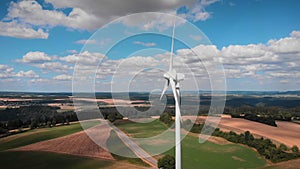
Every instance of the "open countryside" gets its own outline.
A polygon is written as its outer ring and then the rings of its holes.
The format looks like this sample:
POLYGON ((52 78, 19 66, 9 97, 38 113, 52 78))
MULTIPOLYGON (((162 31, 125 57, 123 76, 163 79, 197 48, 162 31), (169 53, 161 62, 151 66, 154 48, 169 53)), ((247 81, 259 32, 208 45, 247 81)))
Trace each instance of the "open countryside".
MULTIPOLYGON (((0 149, 3 156, 17 153, 24 154, 28 153, 28 157, 41 153, 41 158, 53 160, 58 160, 63 157, 83 158, 91 163, 89 168, 96 168, 92 165, 100 164, 107 167, 112 166, 116 167, 117 164, 122 163, 125 167, 119 166, 117 168, 125 168, 129 166, 133 168, 148 168, 152 166, 147 163, 147 160, 138 157, 135 151, 130 148, 110 127, 103 127, 105 121, 95 119, 80 122, 85 126, 86 131, 82 131, 81 124, 76 121, 76 119, 59 121, 61 114, 64 117, 71 117, 73 109, 62 111, 61 108, 55 110, 57 112, 55 125, 51 120, 50 128, 45 121, 45 126, 37 125, 38 127, 29 129, 9 130, 10 133, 2 135, 0 149), (132 159, 124 157, 111 153, 108 149, 114 149, 115 152, 122 150, 137 157, 132 159), (95 133, 99 135, 97 142, 107 147, 107 149, 100 147, 85 133, 95 133), (118 140, 118 146, 112 144, 118 140)), ((272 162, 261 155, 254 149, 245 145, 233 143, 221 137, 212 136, 206 143, 199 144, 199 135, 195 133, 189 133, 182 141, 182 156, 184 168, 194 168, 201 165, 207 168, 220 168, 224 167, 229 168, 279 168, 286 165, 290 161, 282 162, 272 162), (190 154, 193 154, 192 159, 190 154)), ((237 133, 244 133, 249 130, 255 138, 260 138, 271 139, 278 147, 283 144, 290 148, 293 146, 298 146, 298 135, 299 124, 295 122, 288 122, 276 121, 277 127, 240 118, 231 118, 230 115, 222 115, 218 128, 225 132, 233 131, 237 133), (286 137, 279 137, 284 134, 286 137)), ((153 122, 147 123, 139 123, 133 122, 116 114, 115 117, 106 116, 108 120, 112 121, 115 126, 129 138, 145 138, 157 135, 168 129, 169 125, 159 119, 159 116, 153 116, 154 119, 148 118, 153 122)), ((157 140, 156 143, 150 142, 140 145, 140 148, 149 149, 149 147, 155 149, 155 144, 173 144, 162 140, 157 140)), ((195 120, 197 124, 202 124, 207 116, 183 116, 184 122, 190 119, 195 120)), ((161 155, 153 157, 158 160, 165 155, 169 155, 174 156, 174 148, 161 155)), ((55 96, 56 102, 69 102, 63 99, 59 100, 55 96)), ((24 101, 14 102, 7 102, 10 103, 18 104, 24 101)), ((147 121, 147 118, 143 117, 141 121, 147 121)), ((53 110, 45 107, 48 112, 53 110)), ((147 101, 142 105, 147 107, 147 101)), ((165 110, 172 112, 172 108, 165 110)), ((42 110, 44 107, 36 107, 42 110)), ((113 106, 109 110, 114 111, 113 106)), ((20 109, 19 106, 13 109, 20 109)), ((45 106, 50 106, 46 102, 45 106)), ((107 111, 107 108, 102 109, 107 111)), ((104 115, 107 112, 103 111, 104 115)))

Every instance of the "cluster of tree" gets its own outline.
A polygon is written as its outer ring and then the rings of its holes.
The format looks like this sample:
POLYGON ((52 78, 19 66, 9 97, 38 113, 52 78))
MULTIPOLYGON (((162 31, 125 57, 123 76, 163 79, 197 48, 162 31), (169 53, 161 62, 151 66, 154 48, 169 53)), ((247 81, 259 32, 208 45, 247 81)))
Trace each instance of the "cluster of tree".
POLYGON ((281 145, 277 147, 270 139, 265 139, 262 137, 259 139, 254 138, 252 134, 248 131, 244 132, 246 133, 238 134, 237 133, 230 131, 229 133, 220 131, 221 130, 216 130, 213 135, 217 136, 222 137, 229 141, 236 143, 244 144, 254 148, 258 151, 258 153, 262 155, 267 159, 271 160, 273 162, 279 162, 294 159, 300 157, 300 155, 299 150, 297 146, 293 146, 289 152, 289 149, 283 144, 281 144, 281 145))
POLYGON ((118 108, 114 107, 103 107, 99 106, 100 111, 105 119, 110 113, 115 113, 116 115, 120 114, 125 117, 132 118, 145 118, 153 116, 158 116, 160 113, 160 111, 155 109, 151 109, 151 111, 149 111, 149 106, 139 106, 134 107, 126 106, 119 106, 118 108))
POLYGON ((260 116, 253 114, 237 115, 235 114, 231 116, 234 118, 243 118, 247 120, 253 121, 265 124, 272 126, 277 127, 277 125, 274 118, 267 116, 260 116))
MULTIPOLYGON (((151 109, 150 110, 150 106, 136 106, 132 107, 126 106, 118 107, 118 109, 115 107, 103 107, 99 105, 100 112, 102 113, 104 117, 109 113, 117 113, 122 114, 122 116, 130 118, 147 118, 153 116, 159 116, 163 113, 161 112, 166 112, 172 116, 175 116, 175 110, 174 106, 168 106, 163 110, 160 109, 162 108, 158 106, 156 107, 151 107, 151 109)), ((181 108, 181 114, 184 115, 205 115, 209 112, 210 108, 210 106, 198 106, 196 107, 192 105, 185 106, 187 105, 182 105, 181 108)))
POLYGON ((168 125, 169 126, 171 126, 173 124, 172 115, 170 113, 166 112, 165 112, 161 114, 159 120, 164 123, 168 125))
POLYGON ((270 118, 274 120, 286 121, 290 121, 294 119, 300 119, 300 107, 286 108, 280 107, 276 107, 272 106, 270 107, 262 106, 256 105, 258 106, 247 106, 235 107, 231 107, 227 106, 224 111, 224 113, 232 115, 234 117, 238 117, 242 114, 247 114, 256 115, 262 117, 270 118))
POLYGON ((110 121, 110 122, 114 122, 119 119, 123 119, 123 115, 119 113, 119 111, 114 107, 103 107, 105 108, 100 108, 100 112, 102 113, 103 118, 110 121))
MULTIPOLYGON (((279 162, 294 159, 300 157, 300 155, 299 150, 297 146, 293 146, 290 150, 286 145, 282 144, 278 147, 269 139, 265 139, 262 137, 258 139, 259 138, 254 138, 254 137, 248 130, 244 133, 238 134, 232 131, 228 132, 224 132, 218 129, 218 128, 214 131, 213 135, 219 137, 221 137, 231 142, 247 145, 256 149, 258 152, 260 154, 273 162, 279 162)), ((202 124, 194 124, 190 131, 194 133, 200 133, 204 125, 202 124)))
POLYGON ((205 124, 195 124, 197 123, 193 124, 192 123, 190 119, 188 119, 183 122, 183 126, 186 130, 190 128, 190 129, 189 131, 193 133, 200 133, 204 125, 205 124), (189 125, 194 125, 191 127, 191 129, 189 125))
POLYGON ((158 162, 157 166, 159 167, 157 168, 168 169, 175 169, 175 159, 174 157, 169 155, 165 155, 164 157, 159 159, 158 162))
POLYGON ((245 95, 241 97, 229 96, 227 99, 226 104, 227 106, 236 107, 246 106, 257 107, 272 107, 291 108, 297 107, 299 106, 299 102, 300 100, 298 98, 290 97, 256 97, 250 96, 246 94, 247 95, 245 95))
POLYGON ((8 108, 4 110, 0 110, 0 130, 3 134, 9 130, 24 128, 28 128, 28 127, 32 129, 40 127, 51 127, 56 125, 57 124, 68 124, 73 121, 79 121, 75 112, 71 111, 60 113, 56 112, 59 108, 55 107, 45 106, 23 106, 25 107, 15 108, 14 109, 8 108))
MULTIPOLYGON (((127 107, 126 106, 115 108, 117 107, 102 107, 100 106, 99 108, 102 115, 104 119, 108 119, 113 122, 114 121, 120 119, 124 118, 122 117, 133 118, 147 118, 153 116, 157 116, 161 115, 161 110, 160 110, 153 108, 149 112, 150 108, 150 107, 145 106, 127 107)), ((175 115, 173 107, 166 107, 164 111, 165 112, 172 116, 174 116, 175 115)), ((91 113, 92 115, 91 111, 87 112, 83 112, 86 114, 89 114, 90 118, 92 116, 91 113)), ((98 113, 100 112, 96 112, 94 118, 100 117, 98 113)))

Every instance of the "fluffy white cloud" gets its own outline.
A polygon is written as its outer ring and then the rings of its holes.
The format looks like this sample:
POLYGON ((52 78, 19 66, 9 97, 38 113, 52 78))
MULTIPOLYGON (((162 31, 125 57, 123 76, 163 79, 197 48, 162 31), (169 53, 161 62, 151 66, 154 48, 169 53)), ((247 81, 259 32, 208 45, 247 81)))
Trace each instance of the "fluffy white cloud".
MULTIPOLYGON (((176 11, 174 10, 172 11, 168 11, 165 13, 143 13, 135 15, 130 15, 123 19, 121 22, 125 25, 129 27, 138 27, 139 29, 146 30, 151 30, 156 29, 160 31, 160 32, 165 30, 171 27, 173 27, 174 23, 174 15, 176 15, 176 11)), ((186 22, 185 20, 181 18, 177 18, 176 23, 177 26, 184 24, 186 22)), ((184 18, 186 16, 182 15, 180 15, 184 18)))
POLYGON ((54 10, 49 10, 43 9, 41 5, 34 0, 25 0, 27 1, 12 2, 8 10, 7 20, 18 20, 24 23, 34 25, 51 27, 58 26, 63 26, 76 29, 87 30, 93 30, 99 28, 113 19, 132 13, 150 11, 160 11, 165 10, 171 8, 178 7, 178 5, 183 5, 190 4, 190 2, 187 3, 183 1, 175 3, 171 3, 167 0, 162 1, 156 0, 147 2, 143 2, 135 0, 123 0, 122 2, 118 1, 112 2, 112 0, 96 1, 92 0, 84 1, 70 1, 68 0, 63 2, 54 0, 47 0, 46 2, 53 4, 56 9, 54 10), (72 11, 68 15, 59 10, 61 8, 72 8, 72 11), (150 10, 142 10, 148 8, 150 10))
POLYGON ((53 72, 66 72, 71 69, 71 67, 67 65, 60 62, 56 62, 57 58, 56 56, 50 56, 43 52, 37 51, 35 52, 29 52, 24 55, 21 60, 15 60, 18 62, 28 64, 35 67, 39 68, 43 70, 43 72, 48 72, 46 73, 53 72))
POLYGON ((49 56, 46 53, 37 51, 35 52, 29 52, 25 54, 21 60, 17 60, 18 62, 29 63, 39 63, 47 61, 50 61, 54 58, 49 56))
POLYGON ((34 29, 29 26, 23 25, 25 24, 20 24, 14 21, 10 22, 0 22, 0 36, 6 36, 19 38, 30 39, 47 39, 49 35, 48 33, 41 29, 37 29, 37 30, 34 29))
POLYGON ((299 38, 300 38, 300 31, 292 31, 290 35, 292 36, 290 37, 299 38))
POLYGON ((97 65, 98 62, 106 58, 107 57, 100 53, 91 53, 86 51, 78 54, 75 54, 63 57, 60 58, 60 60, 70 63, 76 64, 75 63, 82 65, 97 65))
POLYGON ((290 37, 283 38, 278 40, 271 40, 268 42, 270 50, 276 53, 287 54, 296 54, 300 52, 300 47, 299 49, 300 43, 300 31, 293 31, 290 35, 290 37))
POLYGON ((248 45, 243 45, 245 46, 239 45, 231 45, 227 47, 223 47, 221 51, 220 50, 220 55, 222 59, 223 63, 228 64, 235 65, 260 63, 265 63, 278 62, 279 59, 277 55, 268 50, 266 46, 261 44, 255 45, 256 44, 252 44, 248 45))
POLYGON ((18 72, 15 76, 17 77, 26 78, 37 78, 40 76, 33 71, 34 70, 30 70, 28 71, 22 71, 18 72))
POLYGON ((120 63, 121 64, 125 67, 134 67, 132 66, 139 67, 143 67, 145 66, 154 67, 159 65, 159 60, 155 59, 157 58, 151 57, 147 57, 137 56, 133 56, 135 57, 131 57, 124 59, 121 60, 120 63))
POLYGON ((55 80, 64 81, 72 80, 72 76, 65 74, 61 74, 63 75, 59 75, 52 78, 55 80))
POLYGON ((173 10, 181 6, 191 6, 195 4, 196 0, 153 0, 149 1, 131 0, 121 0, 123 1, 115 0, 100 0, 102 1, 88 0, 83 1, 79 0, 67 0, 63 1, 57 0, 45 0, 52 4, 57 8, 64 8, 69 7, 76 8, 80 8, 93 14, 104 19, 105 18, 110 18, 113 16, 123 16, 127 14, 134 13, 145 12, 149 12, 166 11, 173 10))
POLYGON ((62 11, 56 10, 47 10, 43 9, 41 5, 37 2, 33 0, 24 0, 26 1, 15 2, 11 2, 6 19, 9 20, 17 19, 24 23, 35 25, 52 27, 55 26, 63 26, 78 29, 85 29, 90 30, 96 28, 90 23, 99 23, 100 20, 95 16, 91 14, 89 14, 83 10, 79 8, 73 8, 69 15, 64 14, 62 11))
MULTIPOLYGON (((223 48, 219 53, 219 55, 222 59, 225 68, 230 69, 239 69, 240 73, 239 77, 245 77, 250 76, 258 78, 261 80, 268 78, 281 78, 288 79, 299 78, 300 65, 300 52, 299 48, 300 44, 300 40, 299 31, 293 31, 290 35, 290 37, 283 38, 278 40, 270 40, 267 45, 260 44, 240 45, 233 45, 223 48)), ((236 74, 239 72, 232 72, 236 74)))
MULTIPOLYGON (((144 12, 159 12, 175 14, 177 9, 184 6, 189 10, 188 15, 182 14, 182 16, 195 21, 202 20, 202 21, 206 20, 210 17, 211 13, 205 11, 205 7, 217 1, 213 0, 207 1, 209 0, 199 2, 196 0, 153 0, 149 1, 133 0, 103 0, 99 1, 91 0, 87 0, 83 1, 79 0, 45 0, 45 2, 53 5, 55 9, 51 10, 43 8, 41 4, 34 0, 23 0, 16 2, 11 2, 9 7, 7 16, 4 18, 9 21, 16 20, 23 24, 46 27, 62 26, 75 29, 86 30, 94 30, 117 18, 130 14, 144 12), (67 14, 60 9, 71 8, 71 12, 67 14)), ((173 25, 173 23, 169 16, 156 15, 156 14, 144 16, 142 15, 126 18, 123 23, 128 26, 137 26, 146 30, 157 28, 161 31, 173 25)), ((41 38, 47 38, 48 34, 39 29, 35 31, 39 36, 41 38)), ((27 31, 31 30, 29 27, 27 31)))
POLYGON ((0 65, 0 69, 1 73, 4 72, 9 72, 13 71, 13 68, 9 66, 1 64, 0 65))
POLYGON ((210 18, 210 13, 205 11, 201 11, 203 12, 199 12, 195 13, 194 17, 194 21, 200 21, 198 20, 204 21, 210 18))
MULTIPOLYGON (((282 83, 286 84, 294 80, 300 82, 300 51, 297 47, 300 39, 300 31, 293 31, 290 36, 276 40, 272 40, 267 44, 232 45, 219 49, 213 45, 201 45, 197 46, 192 49, 181 49, 176 51, 174 59, 174 66, 178 72, 187 74, 187 80, 192 75, 196 76, 199 79, 207 80, 208 75, 203 65, 207 66, 208 69, 213 70, 215 65, 220 57, 224 66, 226 75, 230 79, 245 78, 256 81, 257 85, 269 83, 282 83), (188 74, 191 70, 193 74, 188 74)), ((141 72, 144 68, 157 68, 163 70, 167 70, 170 56, 169 52, 153 56, 143 57, 145 56, 135 56, 118 60, 111 60, 100 53, 92 53, 85 51, 85 52, 58 58, 58 57, 49 56, 42 52, 28 52, 22 59, 22 63, 27 63, 41 69, 54 71, 59 70, 70 70, 72 64, 76 63, 80 65, 80 69, 79 78, 84 79, 92 79, 95 75, 96 69, 98 69, 96 76, 103 83, 107 83, 111 81, 111 77, 116 73, 121 79, 131 77, 139 73, 140 77, 146 77, 150 79, 158 80, 162 79, 162 72, 148 73, 151 71, 141 72)), ((0 65, 0 78, 17 77, 23 76, 32 77, 38 79, 39 77, 32 72, 28 72, 21 71, 15 74, 12 68, 6 65, 0 65)), ((67 71, 60 75, 56 76, 51 80, 64 81, 69 81, 72 79, 71 72, 67 71)), ((149 83, 151 85, 160 85, 160 83, 157 84, 149 83)), ((217 71, 212 73, 221 73, 217 71)))
POLYGON ((185 16, 186 18, 194 21, 195 22, 200 21, 204 21, 210 18, 212 13, 210 12, 208 12, 204 9, 208 6, 219 1, 220 0, 201 0, 200 3, 197 4, 190 8, 188 12, 185 16))
MULTIPOLYGON (((231 79, 242 78, 252 78, 262 82, 268 79, 268 81, 273 80, 273 82, 285 80, 299 79, 300 66, 300 52, 298 43, 300 39, 300 33, 297 31, 293 31, 289 37, 284 38, 277 40, 273 40, 267 44, 232 45, 224 47, 220 50, 214 45, 200 45, 192 49, 182 49, 177 51, 178 60, 174 62, 176 67, 176 63, 181 63, 177 65, 179 67, 185 63, 194 73, 194 75, 202 77, 207 76, 205 69, 210 69, 220 60, 224 65, 226 77, 231 79), (201 66, 200 61, 206 68, 201 66)), ((162 59, 161 62, 168 62, 169 53, 164 55, 159 55, 154 58, 162 59)), ((187 70, 181 69, 184 73, 187 70)), ((220 73, 218 70, 213 73, 220 73)))
POLYGON ((47 63, 34 64, 32 65, 38 68, 40 68, 44 70, 44 71, 51 72, 66 72, 71 69, 71 67, 67 65, 65 65, 59 62, 45 62, 47 63))
POLYGON ((37 73, 32 70, 26 71, 24 71, 22 70, 16 73, 12 67, 5 65, 0 64, 0 78, 6 79, 21 78, 37 78, 40 76, 37 73))
POLYGON ((183 62, 189 65, 196 64, 198 64, 200 61, 206 64, 210 64, 211 62, 213 65, 214 60, 219 53, 219 52, 216 46, 212 45, 201 45, 197 46, 192 49, 181 49, 177 51, 177 55, 184 60, 183 61, 183 62), (197 54, 195 53, 196 51, 197 53, 197 54))
POLYGON ((13 76, 14 74, 13 70, 15 69, 9 66, 0 64, 0 78, 9 78, 13 76))

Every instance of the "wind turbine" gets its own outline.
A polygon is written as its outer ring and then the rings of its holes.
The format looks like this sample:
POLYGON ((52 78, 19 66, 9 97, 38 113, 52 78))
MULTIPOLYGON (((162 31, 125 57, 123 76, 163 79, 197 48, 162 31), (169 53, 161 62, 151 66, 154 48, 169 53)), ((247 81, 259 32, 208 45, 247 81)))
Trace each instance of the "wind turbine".
POLYGON ((179 82, 183 81, 184 77, 184 75, 180 73, 177 73, 175 69, 173 69, 173 63, 174 43, 174 39, 176 22, 174 21, 173 31, 172 38, 171 54, 170 58, 169 69, 164 75, 164 77, 166 80, 166 82, 160 98, 160 101, 170 85, 174 96, 175 102, 175 150, 176 150, 175 157, 176 162, 175 160, 176 169, 181 169, 181 135, 180 137, 181 122, 182 120, 180 110, 180 86, 179 82))

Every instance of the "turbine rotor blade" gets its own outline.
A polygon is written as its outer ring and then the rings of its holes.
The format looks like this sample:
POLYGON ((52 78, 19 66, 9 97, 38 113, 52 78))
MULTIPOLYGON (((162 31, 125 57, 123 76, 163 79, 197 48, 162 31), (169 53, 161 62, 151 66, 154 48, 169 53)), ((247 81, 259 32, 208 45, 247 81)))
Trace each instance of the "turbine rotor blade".
POLYGON ((183 119, 182 119, 180 107, 181 105, 181 94, 180 89, 177 89, 178 93, 178 101, 179 99, 178 103, 179 101, 178 107, 180 119, 181 123, 183 123, 183 119))
POLYGON ((160 101, 161 100, 166 91, 169 86, 169 80, 167 80, 165 84, 164 88, 160 97, 160 101))
POLYGON ((176 21, 174 21, 173 31, 172 36, 172 40, 171 53, 169 66, 169 70, 170 72, 173 68, 173 60, 174 46, 174 39, 175 33, 176 21))
POLYGON ((173 79, 170 79, 170 83, 172 90, 174 96, 175 102, 178 102, 178 96, 177 98, 178 95, 176 91, 175 81, 174 83, 173 79))
POLYGON ((176 116, 178 116, 178 118, 179 118, 182 123, 183 121, 181 115, 180 108, 179 103, 180 105, 179 100, 179 94, 177 93, 175 81, 174 83, 173 79, 170 79, 170 82, 172 89, 175 101, 175 106, 178 111, 179 112, 175 112, 176 116))

